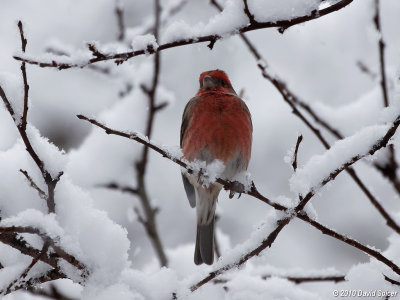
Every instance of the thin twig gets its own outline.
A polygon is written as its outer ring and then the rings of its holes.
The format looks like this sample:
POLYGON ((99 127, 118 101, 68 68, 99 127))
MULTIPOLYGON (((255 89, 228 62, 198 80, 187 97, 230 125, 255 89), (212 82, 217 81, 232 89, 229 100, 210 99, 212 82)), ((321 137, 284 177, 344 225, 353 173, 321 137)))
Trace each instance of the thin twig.
MULTIPOLYGON (((62 249, 58 246, 56 244, 53 239, 50 238, 47 234, 36 228, 29 226, 7 226, 9 227, 1 226, 0 231, 2 234, 6 234, 10 233, 13 234, 22 233, 35 234, 41 237, 45 242, 49 242, 50 247, 56 252, 57 258, 61 258, 63 259, 80 270, 84 272, 84 276, 88 275, 87 274, 87 268, 73 256, 67 253, 62 249)), ((44 261, 48 263, 54 267, 54 262, 52 261, 44 261)), ((33 256, 29 252, 27 255, 33 256)), ((39 255, 33 255, 34 258, 39 255)), ((2 239, 1 242, 5 243, 2 239)), ((18 250, 22 252, 19 248, 18 250)), ((6 243, 10 245, 10 243, 6 243)))
POLYGON ((30 278, 28 281, 25 281, 15 286, 14 285, 13 291, 15 291, 23 289, 31 289, 39 284, 40 284, 59 279, 63 279, 68 278, 60 269, 56 268, 53 269, 45 273, 42 276, 30 278))
POLYGON ((118 28, 118 35, 117 40, 121 42, 122 41, 125 39, 125 29, 124 14, 123 7, 121 1, 122 0, 116 0, 115 7, 115 12, 117 20, 118 28))
POLYGON ((379 50, 380 70, 381 80, 380 80, 383 96, 384 107, 388 107, 389 105, 389 101, 387 89, 386 75, 385 68, 385 57, 384 52, 385 44, 383 38, 381 29, 380 14, 380 0, 375 0, 375 8, 374 23, 376 27, 376 29, 379 35, 379 50))
POLYGON ((234 35, 238 33, 242 33, 267 28, 285 28, 316 19, 339 10, 353 2, 353 0, 341 0, 328 7, 321 9, 310 15, 296 17, 289 20, 280 20, 272 22, 255 22, 238 29, 233 30, 222 35, 216 34, 207 35, 190 38, 179 39, 175 41, 159 45, 158 49, 148 48, 139 50, 113 54, 106 54, 105 57, 93 57, 87 61, 82 63, 62 63, 54 60, 48 61, 40 61, 16 55, 14 58, 24 62, 42 67, 48 67, 57 68, 61 70, 72 68, 81 68, 100 61, 113 60, 118 64, 119 64, 133 57, 146 54, 151 54, 175 47, 185 46, 186 45, 206 42, 213 43, 229 35, 234 35))
MULTIPOLYGON (((144 218, 137 212, 140 222, 144 227, 157 254, 161 266, 167 266, 168 262, 161 240, 156 223, 156 213, 158 209, 152 206, 151 201, 149 197, 147 188, 145 183, 145 179, 148 162, 148 156, 149 150, 147 147, 143 147, 141 158, 135 165, 136 166, 137 182, 137 194, 140 200, 144 214, 144 218)), ((160 53, 156 52, 154 56, 152 85, 149 89, 143 85, 141 87, 144 93, 147 94, 149 106, 145 132, 146 136, 150 139, 152 135, 155 115, 158 110, 155 105, 156 99, 156 93, 159 81, 160 71, 160 53)), ((153 34, 158 41, 160 24, 161 6, 159 0, 154 0, 154 11, 155 21, 153 34)))
MULTIPOLYGON (((23 131, 27 130, 26 129, 27 122, 28 104, 28 96, 29 86, 27 81, 26 68, 25 62, 21 62, 21 69, 23 78, 24 88, 24 104, 23 113, 20 125, 23 131)), ((24 33, 22 23, 23 22, 19 21, 18 24, 21 40, 21 44, 22 52, 25 53, 27 42, 26 38, 24 37, 24 33)))
POLYGON ((50 299, 65 300, 78 300, 78 299, 70 297, 66 295, 61 291, 57 288, 55 284, 50 284, 49 290, 42 288, 27 287, 27 290, 30 294, 50 299))
POLYGON ((297 167, 297 157, 300 144, 302 142, 303 136, 300 134, 297 139, 297 140, 294 152, 292 164, 293 170, 296 171, 297 167))
MULTIPOLYGON (((17 128, 22 139, 25 145, 27 151, 39 169, 45 182, 47 186, 48 191, 47 196, 47 205, 49 213, 54 213, 55 211, 54 190, 63 173, 62 172, 58 174, 57 178, 53 179, 49 172, 45 169, 44 163, 33 148, 29 139, 26 132, 27 121, 28 105, 28 96, 29 86, 27 82, 27 78, 25 64, 26 63, 22 62, 21 67, 23 77, 24 85, 24 103, 23 112, 21 120, 17 120, 14 114, 14 110, 3 89, 0 86, 0 95, 3 100, 8 111, 16 124, 17 128)), ((27 41, 25 37, 21 21, 18 21, 18 27, 20 32, 22 44, 22 50, 25 51, 27 41)))
POLYGON ((111 183, 102 185, 98 185, 96 186, 106 188, 110 189, 115 190, 122 192, 127 193, 134 195, 137 195, 138 193, 138 189, 133 187, 129 186, 120 185, 114 182, 111 183))
POLYGON ((30 264, 23 272, 20 276, 10 283, 6 290, 2 291, 0 291, 0 295, 4 294, 5 295, 11 293, 13 290, 13 286, 18 282, 24 279, 25 279, 29 272, 33 267, 39 260, 47 251, 49 247, 49 244, 46 240, 43 245, 42 249, 38 255, 32 259, 32 261, 30 264))
POLYGON ((358 66, 362 73, 364 73, 371 77, 371 79, 375 79, 377 76, 378 75, 374 73, 366 64, 359 60, 360 61, 357 61, 356 65, 358 66))
MULTIPOLYGON (((380 0, 375 0, 375 8, 374 23, 377 31, 379 35, 379 42, 378 40, 379 49, 380 80, 381 87, 383 98, 383 103, 384 107, 388 107, 390 103, 389 99, 387 83, 385 67, 385 43, 383 37, 381 26, 380 13, 380 0)), ((394 145, 390 145, 388 149, 389 161, 385 166, 380 166, 379 164, 375 164, 378 170, 387 178, 391 181, 396 189, 400 193, 400 180, 397 175, 398 164, 395 157, 396 157, 394 145)))
POLYGON ((30 176, 26 170, 24 170, 20 169, 19 171, 24 175, 29 182, 32 188, 34 188, 38 193, 40 197, 41 198, 47 201, 48 196, 46 194, 42 189, 40 189, 30 176))

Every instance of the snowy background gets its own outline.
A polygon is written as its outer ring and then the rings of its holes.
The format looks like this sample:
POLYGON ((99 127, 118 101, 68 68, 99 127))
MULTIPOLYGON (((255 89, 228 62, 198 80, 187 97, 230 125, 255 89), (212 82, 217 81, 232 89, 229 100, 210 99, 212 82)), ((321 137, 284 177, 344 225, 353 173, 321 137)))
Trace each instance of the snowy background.
MULTIPOLYGON (((391 274, 381 264, 360 251, 322 234, 301 221, 295 220, 285 227, 271 248, 249 261, 243 269, 231 271, 220 278, 231 279, 225 284, 208 284, 191 294, 188 288, 208 274, 215 266, 195 266, 193 262, 196 217, 186 198, 178 166, 150 150, 146 182, 151 203, 160 209, 155 221, 168 259, 168 268, 160 268, 158 259, 143 227, 137 219, 135 208, 142 209, 137 196, 101 187, 111 182, 136 187, 135 161, 141 158, 142 146, 119 137, 111 136, 76 118, 77 113, 93 117, 116 129, 144 132, 149 101, 139 85, 151 85, 153 55, 134 57, 119 66, 111 62, 97 64, 112 71, 107 75, 88 68, 64 70, 27 65, 30 99, 28 134, 48 169, 54 172, 65 171, 56 189, 56 215, 46 215, 46 206, 19 171, 26 169, 44 190, 45 185, 37 168, 26 151, 13 122, 4 106, 0 104, 0 194, 1 226, 30 225, 41 229, 52 237, 59 237, 59 245, 85 263, 93 272, 84 287, 69 280, 59 280, 54 284, 66 295, 75 299, 170 299, 172 292, 178 292, 178 299, 325 299, 333 297, 332 291, 350 289, 400 291, 383 279, 382 273, 391 274), (346 275, 347 282, 304 283, 297 285, 279 276, 346 275), (120 93, 132 84, 133 89, 121 98, 120 93), (268 281, 261 278, 265 275, 273 275, 268 281), (45 141, 46 136, 59 150, 45 141)), ((346 136, 354 134, 365 126, 381 124, 394 114, 384 109, 379 79, 378 35, 373 22, 374 0, 356 0, 345 8, 316 20, 294 26, 281 34, 274 28, 257 30, 247 34, 269 65, 292 90, 346 136), (372 76, 361 71, 357 62, 361 62, 371 70, 372 76)), ((299 132, 304 138, 297 156, 301 169, 311 157, 326 152, 321 143, 292 112, 276 89, 262 77, 255 59, 237 35, 216 42, 212 51, 203 43, 169 49, 161 52, 161 71, 156 103, 167 101, 168 106, 155 115, 153 140, 176 149, 179 142, 181 117, 185 104, 198 90, 198 77, 201 72, 218 68, 226 71, 236 91, 241 91, 252 115, 254 128, 252 156, 248 170, 261 193, 272 199, 295 198, 303 186, 292 177, 293 170, 285 158, 294 146, 299 132)), ((103 45, 102 52, 125 51, 145 27, 153 22, 153 1, 122 1, 127 32, 125 44, 116 44, 118 30, 114 0, 40 0, 1 0, 0 8, 0 83, 16 107, 22 105, 21 64, 11 57, 21 52, 17 20, 23 20, 29 57, 42 57, 48 48, 61 49, 69 53, 85 52, 87 42, 103 45)), ((318 221, 365 244, 381 250, 394 262, 400 263, 400 240, 347 174, 343 173, 333 182, 321 189, 312 201, 318 221)), ((217 237, 223 258, 238 254, 232 248, 258 236, 253 233, 264 222, 266 227, 276 216, 272 208, 247 195, 230 199, 225 191, 220 193, 218 205, 217 237)), ((220 32, 247 22, 239 0, 227 1, 225 15, 221 15, 208 1, 188 0, 183 9, 163 23, 160 34, 161 43, 186 34, 220 32)), ((382 35, 385 41, 386 68, 390 101, 395 106, 399 102, 400 46, 400 2, 396 0, 381 0, 382 35)), ((396 221, 400 222, 400 198, 391 185, 371 164, 371 160, 363 160, 355 165, 356 172, 396 221)), ((259 20, 275 20, 308 13, 321 2, 309 0, 287 1, 255 1, 247 1, 259 20)), ((14 249, 0 243, 0 288, 4 288, 24 270, 31 260, 14 249)), ((8 299, 40 299, 36 294, 18 291, 3 298, 8 299)), ((40 239, 25 236, 33 246, 41 248, 40 239)), ((46 264, 39 263, 31 273, 46 271, 46 264)), ((162 0, 164 9, 180 1, 162 0)), ((335 138, 323 130, 323 135, 333 144, 335 138)), ((136 38, 136 46, 144 41, 136 38)), ((398 134, 393 143, 400 143, 398 134)), ((261 229, 267 236, 269 229, 261 229)))

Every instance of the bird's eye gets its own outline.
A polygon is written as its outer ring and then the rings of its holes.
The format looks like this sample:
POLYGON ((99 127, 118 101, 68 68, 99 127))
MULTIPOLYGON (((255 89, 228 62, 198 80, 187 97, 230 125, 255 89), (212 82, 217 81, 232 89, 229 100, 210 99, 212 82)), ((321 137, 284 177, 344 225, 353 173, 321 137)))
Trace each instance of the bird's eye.
POLYGON ((224 88, 226 86, 226 82, 223 80, 221 80, 221 84, 224 88))

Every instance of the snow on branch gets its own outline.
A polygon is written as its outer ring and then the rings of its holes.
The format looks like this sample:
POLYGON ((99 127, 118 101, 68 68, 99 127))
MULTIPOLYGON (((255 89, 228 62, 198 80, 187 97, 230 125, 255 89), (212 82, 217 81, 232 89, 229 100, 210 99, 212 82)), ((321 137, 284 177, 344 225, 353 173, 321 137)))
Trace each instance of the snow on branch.
MULTIPOLYGON (((288 88, 286 83, 280 78, 270 68, 255 46, 247 37, 244 33, 239 33, 241 38, 255 58, 262 75, 265 79, 272 83, 274 86, 282 96, 284 101, 291 107, 292 111, 315 135, 324 146, 327 149, 331 148, 328 142, 323 136, 318 128, 309 121, 299 108, 304 109, 313 119, 317 123, 327 130, 337 138, 342 140, 344 137, 341 133, 322 118, 318 114, 313 108, 300 98, 288 88)), ((346 171, 367 197, 372 204, 386 221, 386 224, 400 234, 400 228, 393 219, 386 211, 369 189, 363 182, 354 170, 349 166, 346 171)), ((391 176, 388 176, 392 184, 400 195, 400 183, 396 173, 394 172, 390 172, 391 176)), ((215 0, 211 0, 211 4, 215 6, 219 11, 223 10, 222 6, 215 0)), ((388 173, 381 170, 379 166, 375 164, 375 167, 383 173, 388 173)), ((389 149, 394 148, 390 144, 389 149)))
MULTIPOLYGON (((23 98, 23 112, 21 118, 17 118, 15 111, 1 86, 0 87, 0 95, 8 111, 15 123, 28 152, 39 169, 46 184, 48 191, 46 199, 49 213, 55 213, 54 192, 55 188, 63 173, 62 171, 55 174, 46 168, 45 164, 34 149, 30 138, 27 132, 28 97, 29 89, 27 78, 25 62, 21 62, 21 67, 23 82, 24 97, 23 98)), ((18 26, 21 38, 22 46, 22 51, 25 52, 27 41, 24 35, 23 26, 21 21, 19 21, 18 26)))
MULTIPOLYGON (((66 277, 59 269, 59 261, 63 260, 82 271, 81 278, 85 278, 88 274, 86 266, 71 255, 58 246, 56 240, 59 237, 51 237, 46 233, 32 226, 16 226, 18 225, 7 226, 7 219, 1 221, 0 234, 0 241, 5 244, 10 246, 24 254, 32 257, 32 261, 19 276, 12 281, 7 287, 0 292, 2 294, 7 294, 17 289, 34 286, 36 282, 43 282, 66 277), (45 262, 52 267, 51 273, 47 274, 42 278, 32 278, 28 281, 24 281, 30 271, 39 261, 45 262), (40 236, 43 242, 42 251, 32 247, 21 238, 18 234, 32 234, 40 236), (54 252, 49 252, 50 247, 54 252)), ((37 191, 40 197, 46 201, 49 216, 54 216, 55 210, 55 205, 54 192, 57 184, 63 174, 59 169, 59 163, 63 161, 62 155, 51 146, 44 149, 43 144, 48 142, 41 140, 40 136, 36 129, 28 125, 27 119, 28 113, 29 86, 27 81, 26 66, 25 62, 21 62, 21 68, 23 83, 23 110, 21 115, 15 113, 19 109, 12 106, 12 103, 0 85, 0 95, 8 112, 13 119, 27 151, 39 170, 47 187, 47 193, 40 188, 34 181, 27 171, 20 169, 20 171, 28 181, 31 187, 37 191), (56 156, 60 161, 54 165, 50 162, 45 162, 39 157, 38 150, 47 156, 56 156)), ((27 43, 24 33, 22 22, 18 21, 18 26, 20 34, 22 51, 25 52, 27 43)))
MULTIPOLYGON (((310 190, 304 198, 300 196, 300 201, 295 208, 286 207, 280 204, 276 203, 261 195, 257 190, 253 182, 245 187, 241 182, 230 182, 217 177, 214 181, 223 185, 225 189, 250 195, 270 205, 276 209, 285 212, 284 216, 276 221, 275 226, 268 236, 264 238, 258 246, 240 257, 236 262, 227 264, 211 272, 203 279, 191 287, 192 292, 229 270, 237 267, 243 264, 252 257, 259 255, 262 251, 271 246, 281 231, 292 219, 296 217, 308 223, 323 233, 335 238, 364 252, 367 253, 388 266, 400 276, 400 268, 394 263, 381 254, 380 252, 362 244, 350 238, 340 234, 328 228, 309 217, 303 210, 307 204, 315 194, 315 187, 310 190)), ((170 153, 165 149, 148 140, 146 137, 138 133, 128 133, 112 129, 104 125, 93 119, 90 119, 82 115, 78 115, 77 118, 87 121, 96 126, 102 129, 108 134, 117 135, 126 138, 134 140, 148 147, 184 168, 191 174, 198 175, 201 181, 203 174, 207 172, 204 169, 196 170, 189 163, 170 153)), ((398 116, 391 126, 386 127, 387 131, 378 138, 368 149, 363 152, 351 157, 340 165, 326 177, 321 179, 320 187, 335 179, 342 171, 367 155, 372 155, 381 148, 385 147, 400 125, 400 116, 398 116)))
MULTIPOLYGON (((172 38, 164 43, 158 44, 150 43, 143 43, 143 46, 133 51, 118 53, 101 53, 101 55, 94 55, 90 53, 77 57, 64 58, 63 61, 56 57, 48 57, 42 60, 24 54, 14 56, 14 59, 42 67, 52 67, 60 70, 72 68, 81 68, 97 62, 112 60, 116 63, 119 64, 133 57, 146 54, 151 54, 172 48, 192 44, 208 42, 211 49, 215 42, 226 37, 241 33, 267 28, 279 28, 280 32, 284 32, 289 27, 316 19, 339 10, 353 2, 353 0, 342 0, 325 8, 319 9, 314 9, 301 16, 291 17, 285 19, 269 21, 258 21, 254 18, 250 17, 249 22, 241 22, 232 27, 221 30, 216 26, 212 26, 206 34, 194 34, 189 30, 186 36, 180 36, 177 38, 172 38)), ((234 11, 235 15, 240 14, 247 16, 252 16, 247 5, 247 12, 234 11)), ((173 37, 176 34, 173 32, 168 35, 173 37)), ((170 25, 179 28, 175 23, 170 25)), ((230 18, 231 14, 226 17, 230 18)))

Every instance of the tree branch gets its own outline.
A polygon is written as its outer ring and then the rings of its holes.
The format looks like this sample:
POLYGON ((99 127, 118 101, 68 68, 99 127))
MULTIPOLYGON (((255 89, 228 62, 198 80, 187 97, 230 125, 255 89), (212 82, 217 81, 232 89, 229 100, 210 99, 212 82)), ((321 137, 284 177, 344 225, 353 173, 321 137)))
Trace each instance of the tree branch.
MULTIPOLYGON (((56 258, 61 258, 77 268, 79 270, 83 271, 83 277, 87 276, 88 274, 87 268, 73 256, 67 253, 62 249, 58 246, 56 244, 53 239, 50 238, 47 234, 36 228, 28 226, 10 226, 6 227, 2 226, 0 229, 0 236, 3 234, 9 234, 13 235, 18 233, 20 234, 22 233, 35 234, 41 237, 44 241, 49 243, 50 247, 55 251, 57 255, 56 258)), ((44 257, 37 255, 37 250, 32 248, 28 248, 30 252, 22 251, 14 246, 15 242, 13 243, 5 242, 0 238, 1 241, 13 247, 18 249, 21 253, 35 257, 39 256, 39 260, 40 259, 54 267, 57 267, 57 263, 52 260, 47 260, 45 255, 46 261, 42 259, 44 257)), ((25 245, 21 248, 27 248, 25 245)))
MULTIPOLYGON (((384 256, 378 251, 363 245, 356 241, 337 233, 308 217, 303 209, 316 192, 317 186, 313 187, 294 209, 289 210, 288 208, 272 201, 260 194, 253 183, 252 184, 250 191, 240 190, 236 188, 242 184, 238 182, 229 182, 218 177, 216 181, 224 186, 225 189, 248 194, 264 202, 278 210, 291 212, 287 216, 279 220, 275 228, 261 244, 250 252, 245 255, 236 263, 227 265, 208 274, 208 276, 191 287, 192 292, 226 271, 241 265, 254 256, 259 254, 266 248, 271 246, 282 229, 295 217, 296 217, 308 223, 325 234, 329 235, 370 255, 388 266, 400 276, 400 268, 395 264, 384 256)), ((204 174, 204 170, 194 171, 188 164, 182 160, 172 156, 167 152, 143 138, 139 137, 138 133, 126 133, 112 129, 94 120, 78 114, 79 119, 85 120, 101 128, 108 134, 116 135, 134 140, 148 147, 186 169, 188 173, 196 175, 200 173, 204 174)), ((345 163, 322 180, 320 186, 322 186, 333 180, 344 170, 359 160, 368 155, 372 155, 378 150, 386 146, 391 137, 394 135, 400 123, 400 116, 398 116, 384 136, 373 145, 367 153, 358 155, 350 159, 345 163)))
MULTIPOLYGON (((14 121, 16 125, 20 135, 26 147, 27 151, 39 169, 46 184, 48 189, 47 200, 48 213, 54 213, 55 211, 54 190, 60 178, 64 174, 61 172, 54 180, 46 169, 43 162, 33 148, 27 135, 26 130, 27 123, 28 103, 28 96, 29 86, 27 82, 26 70, 24 61, 21 66, 24 84, 24 104, 22 117, 20 121, 16 119, 13 108, 6 95, 3 89, 0 86, 0 95, 3 100, 7 109, 14 121)), ((21 37, 22 45, 22 50, 25 51, 27 40, 25 39, 21 20, 20 22, 19 20, 18 25, 21 37)))
POLYGON ((32 188, 34 188, 38 193, 40 198, 41 198, 47 201, 48 196, 46 194, 42 189, 40 189, 30 176, 27 171, 20 169, 19 171, 24 175, 30 184, 32 188))
MULTIPOLYGON (((288 28, 295 25, 313 20, 342 9, 354 1, 352 0, 341 0, 326 8, 315 11, 313 14, 294 18, 289 20, 280 20, 272 22, 256 22, 237 29, 233 30, 222 35, 216 34, 207 35, 190 38, 185 38, 159 45, 158 49, 153 49, 150 53, 159 52, 168 49, 193 44, 206 42, 213 43, 229 35, 234 35, 238 33, 242 33, 267 28, 288 28)), ((50 67, 57 68, 60 70, 72 68, 81 68, 100 61, 113 60, 117 63, 121 63, 133 57, 149 53, 149 49, 144 49, 114 54, 105 54, 105 57, 93 57, 87 61, 82 63, 62 63, 54 60, 50 61, 39 61, 19 56, 14 56, 15 59, 21 61, 41 67, 50 67)))
POLYGON ((24 271, 20 276, 21 277, 17 278, 9 284, 9 286, 5 289, 7 290, 0 291, 0 295, 5 295, 10 293, 14 290, 13 287, 16 283, 24 279, 25 279, 29 272, 33 267, 39 260, 47 251, 49 247, 49 243, 46 241, 45 241, 41 251, 40 252, 37 256, 33 258, 31 263, 24 271))
POLYGON ((30 290, 32 289, 39 284, 45 283, 46 282, 53 281, 59 279, 64 279, 68 277, 57 268, 55 268, 38 277, 31 278, 27 281, 21 283, 14 287, 13 291, 21 290, 22 289, 26 289, 30 290))
POLYGON ((110 182, 112 183, 102 185, 98 185, 96 186, 106 188, 119 191, 124 193, 128 193, 134 195, 138 195, 138 189, 133 187, 120 185, 114 182, 110 182))
MULTIPOLYGON (((137 194, 140 200, 145 217, 141 217, 138 212, 139 220, 144 227, 147 233, 159 260, 161 266, 167 266, 168 262, 161 240, 156 223, 156 215, 157 209, 152 206, 151 201, 149 197, 147 188, 145 183, 145 179, 148 162, 148 156, 149 150, 147 147, 143 147, 141 158, 135 165, 136 166, 137 184, 137 194)), ((154 56, 153 67, 153 75, 151 87, 149 88, 143 85, 141 87, 143 91, 148 97, 148 102, 149 106, 145 134, 150 139, 152 135, 155 115, 159 109, 156 109, 156 93, 159 81, 160 71, 160 53, 156 52, 154 56)), ((157 41, 159 37, 159 33, 161 9, 160 0, 154 0, 154 11, 155 21, 153 33, 157 41)))
MULTIPOLYGON (((264 59, 256 48, 246 36, 245 34, 241 33, 240 36, 257 61, 257 65, 259 68, 263 77, 267 80, 272 83, 282 96, 284 101, 291 107, 292 111, 316 136, 326 149, 330 149, 330 145, 322 135, 319 129, 312 125, 296 106, 300 107, 307 111, 311 115, 314 120, 325 128, 339 139, 345 138, 335 129, 317 115, 309 105, 300 99, 291 91, 289 89, 283 81, 269 72, 268 67, 264 59)), ((364 193, 372 204, 378 211, 385 220, 387 225, 400 234, 400 227, 387 212, 367 187, 361 180, 355 171, 351 168, 347 168, 346 171, 364 193)), ((221 12, 222 7, 214 0, 210 2, 221 12)), ((395 181, 392 182, 395 188, 400 190, 400 181, 397 186, 395 181)))
POLYGON ((117 19, 118 29, 118 35, 117 40, 121 42, 122 41, 125 39, 125 30, 124 13, 122 4, 120 0, 116 0, 115 7, 115 14, 117 19))
POLYGON ((294 153, 292 163, 293 170, 296 171, 297 167, 297 156, 300 144, 302 142, 303 136, 300 134, 297 139, 297 140, 294 153))

